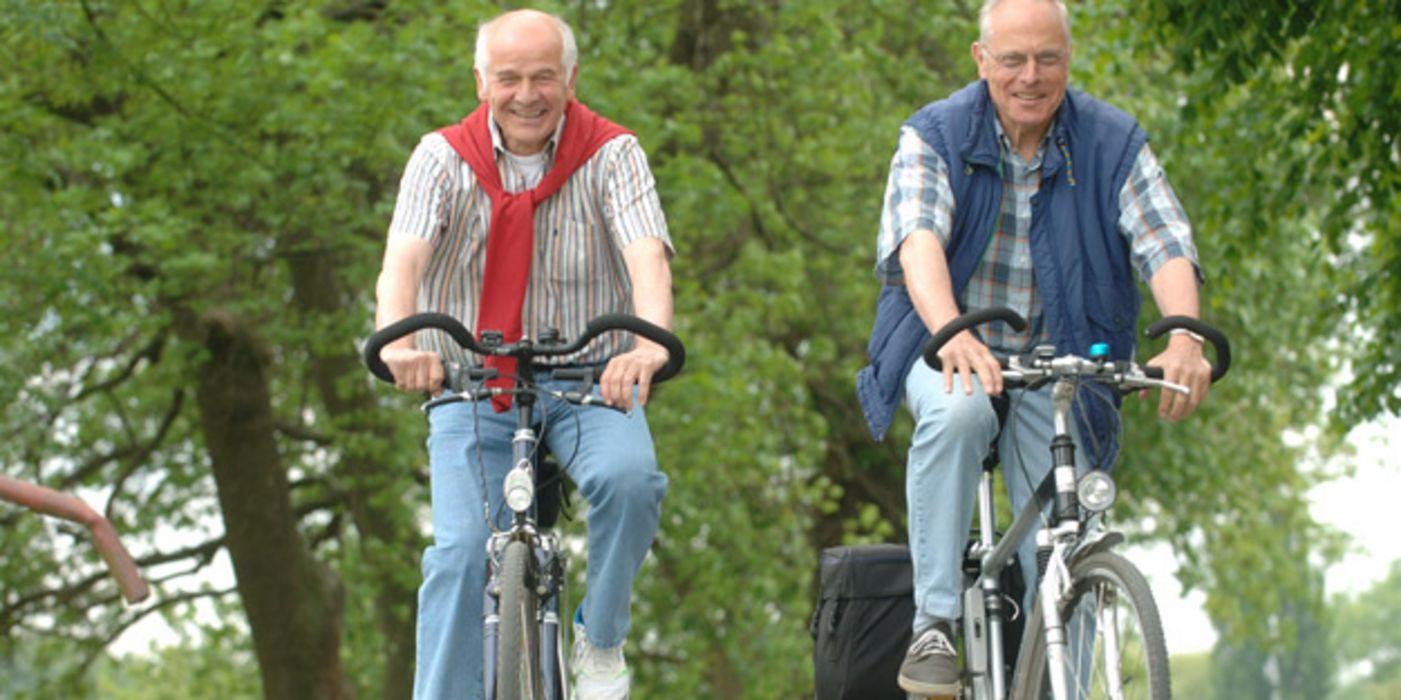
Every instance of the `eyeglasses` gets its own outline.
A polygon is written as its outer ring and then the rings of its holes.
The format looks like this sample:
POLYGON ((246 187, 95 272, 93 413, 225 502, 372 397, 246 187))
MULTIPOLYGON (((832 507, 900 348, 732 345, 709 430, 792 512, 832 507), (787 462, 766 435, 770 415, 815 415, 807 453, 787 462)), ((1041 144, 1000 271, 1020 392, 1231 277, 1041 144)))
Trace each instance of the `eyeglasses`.
POLYGON ((1064 67, 1068 62, 1070 50, 1050 50, 1029 54, 1022 52, 1014 52, 998 53, 984 48, 983 53, 1002 68, 1011 71, 1021 70, 1030 60, 1034 60, 1037 66, 1044 69, 1058 69, 1064 67))

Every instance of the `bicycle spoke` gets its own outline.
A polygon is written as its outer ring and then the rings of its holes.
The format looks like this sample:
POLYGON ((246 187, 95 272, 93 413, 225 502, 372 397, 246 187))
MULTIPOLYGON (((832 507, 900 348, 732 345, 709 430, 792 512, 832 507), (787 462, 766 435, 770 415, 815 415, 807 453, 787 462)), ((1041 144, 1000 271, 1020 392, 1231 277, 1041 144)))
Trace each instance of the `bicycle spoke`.
MULTIPOLYGON (((1065 673, 1069 681, 1068 700, 1165 700, 1170 697, 1166 652, 1158 619, 1146 584, 1126 560, 1111 554, 1100 554, 1076 565, 1076 590, 1071 603, 1063 612, 1066 626, 1065 673)), ((1049 698, 1049 659, 1043 642, 1035 646, 1026 669, 1020 669, 1020 683, 1027 684, 1016 697, 1049 698)), ((1039 608, 1035 618, 1042 617, 1039 608)))

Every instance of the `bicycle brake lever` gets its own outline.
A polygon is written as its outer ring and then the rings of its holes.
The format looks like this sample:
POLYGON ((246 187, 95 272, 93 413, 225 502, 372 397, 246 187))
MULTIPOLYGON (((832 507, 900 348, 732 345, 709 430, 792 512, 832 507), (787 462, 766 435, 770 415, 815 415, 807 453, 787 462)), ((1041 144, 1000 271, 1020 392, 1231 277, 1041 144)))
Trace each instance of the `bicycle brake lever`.
POLYGON ((464 393, 455 393, 434 398, 424 403, 420 406, 420 410, 425 413, 429 412, 433 409, 450 403, 466 401, 472 397, 464 393))
POLYGON ((590 394, 584 394, 578 391, 566 391, 559 394, 560 398, 577 405, 594 406, 612 409, 625 414, 629 412, 624 409, 609 404, 600 397, 590 394))
POLYGON ((1136 390, 1136 388, 1148 388, 1157 387, 1169 390, 1175 391, 1185 396, 1190 396, 1192 390, 1187 386, 1160 379, 1155 379, 1143 378, 1141 387, 1131 388, 1128 391, 1136 390))

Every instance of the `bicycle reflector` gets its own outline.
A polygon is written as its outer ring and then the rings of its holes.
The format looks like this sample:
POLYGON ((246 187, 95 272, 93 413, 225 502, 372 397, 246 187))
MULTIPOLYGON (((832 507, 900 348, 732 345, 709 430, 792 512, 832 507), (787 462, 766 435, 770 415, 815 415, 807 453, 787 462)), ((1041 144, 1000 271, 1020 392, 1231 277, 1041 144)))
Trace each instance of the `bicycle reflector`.
POLYGON ((530 507, 534 497, 533 477, 529 469, 523 468, 514 468, 507 474, 503 486, 504 495, 507 506, 516 513, 525 513, 530 507))
POLYGON ((1099 470, 1091 470, 1081 477, 1077 486, 1077 491, 1081 505, 1091 512, 1102 512, 1111 507, 1115 500, 1117 493, 1117 488, 1113 480, 1106 472, 1099 470))

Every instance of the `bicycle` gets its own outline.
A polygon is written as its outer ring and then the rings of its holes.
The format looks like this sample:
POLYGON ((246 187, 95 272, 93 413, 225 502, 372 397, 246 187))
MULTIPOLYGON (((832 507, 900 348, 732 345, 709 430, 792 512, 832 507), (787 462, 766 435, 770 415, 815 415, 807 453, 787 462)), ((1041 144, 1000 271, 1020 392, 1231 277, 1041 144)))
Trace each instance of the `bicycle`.
POLYGON ((150 588, 132 557, 121 541, 110 521, 92 508, 80 498, 0 474, 0 499, 23 506, 38 513, 56 517, 85 526, 99 554, 108 568, 124 600, 132 606, 150 597, 150 588))
MULTIPOLYGON (((510 396, 516 412, 512 464, 503 481, 504 502, 513 513, 511 526, 503 531, 493 527, 487 545, 487 576, 484 611, 484 697, 500 700, 562 700, 568 696, 564 630, 559 611, 567 608, 565 555, 556 533, 549 529, 557 513, 543 511, 536 492, 557 482, 558 474, 543 479, 537 468, 540 461, 539 438, 533 426, 533 407, 538 395, 548 395, 577 406, 596 406, 616 410, 591 392, 601 367, 551 368, 553 379, 580 382, 574 391, 552 391, 536 385, 530 371, 537 358, 573 355, 605 332, 628 331, 662 345, 670 354, 667 362, 651 381, 658 384, 680 372, 685 360, 684 346, 672 333, 639 318, 616 313, 591 320, 580 337, 568 344, 549 331, 538 340, 527 338, 506 344, 499 333, 484 332, 479 340, 455 318, 441 313, 419 313, 382 328, 370 337, 364 349, 364 361, 377 378, 392 383, 395 379, 379 356, 383 346, 418 330, 433 328, 445 331, 460 347, 480 356, 515 357, 520 369, 510 386, 490 387, 483 383, 498 377, 497 369, 444 362, 445 384, 455 392, 429 400, 422 407, 425 413, 445 404, 510 396)), ((489 523, 492 503, 484 503, 489 523)))
MULTIPOLYGON (((1038 570, 1037 599, 1025 624, 1018 659, 1010 678, 1010 698, 1074 700, 1089 698, 1170 700, 1171 694, 1167 652, 1161 621, 1146 579, 1130 561, 1112 550, 1126 539, 1121 533, 1102 529, 1090 523, 1112 506, 1118 491, 1108 472, 1092 469, 1077 479, 1073 442, 1069 434, 1072 405, 1080 384, 1098 384, 1120 394, 1155 387, 1187 393, 1187 388, 1164 381, 1161 368, 1108 359, 1108 346, 1095 344, 1088 358, 1058 353, 1053 345, 1041 345, 1028 354, 1002 359, 1004 387, 1035 389, 1051 383, 1053 413, 1052 468, 1005 534, 998 536, 993 504, 994 458, 985 463, 978 491, 979 529, 964 566, 969 575, 963 596, 964 700, 1005 700, 1009 691, 1003 644, 1004 629, 1010 619, 1001 584, 1001 572, 1016 564, 1017 546, 1036 529, 1038 570)), ((932 336, 921 351, 925 362, 939 372, 938 350, 957 333, 991 321, 1004 321, 1020 332, 1027 322, 1010 309, 996 308, 961 315, 932 336)), ((1146 333, 1150 340, 1179 327, 1205 338, 1216 349, 1211 381, 1223 378, 1230 365, 1229 341, 1218 330, 1194 318, 1170 315, 1149 326, 1146 333)))

